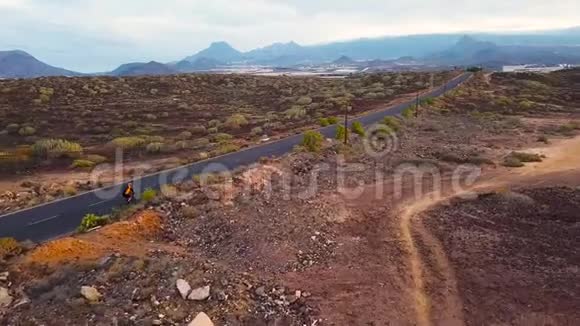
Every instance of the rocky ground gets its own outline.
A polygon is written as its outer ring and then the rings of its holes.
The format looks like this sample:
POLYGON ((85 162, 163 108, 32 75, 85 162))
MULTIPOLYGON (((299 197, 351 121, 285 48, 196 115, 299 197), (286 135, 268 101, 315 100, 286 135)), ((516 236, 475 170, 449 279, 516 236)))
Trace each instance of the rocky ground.
MULTIPOLYGON (((215 176, 205 182, 195 179, 167 189, 129 220, 70 238, 64 238, 35 248, 29 243, 22 248, 5 240, 0 247, 0 314, 0 323, 8 325, 318 325, 361 325, 538 324, 577 325, 578 272, 577 223, 579 173, 575 173, 579 146, 573 126, 563 134, 559 128, 579 118, 577 102, 560 103, 543 113, 544 103, 522 109, 493 102, 509 93, 512 98, 528 98, 529 88, 515 88, 512 74, 488 77, 480 75, 452 95, 438 100, 416 118, 403 121, 396 137, 397 146, 385 156, 369 156, 361 139, 353 135, 350 146, 327 140, 321 153, 297 151, 281 159, 269 160, 235 173, 232 179, 215 176), (396 177, 403 167, 440 174, 443 198, 415 197, 415 180, 404 177, 399 190, 396 177), (450 186, 458 165, 481 169, 481 175, 470 182, 460 178, 462 185, 485 188, 480 195, 464 194, 457 200, 450 186), (542 162, 527 162, 525 155, 513 155, 513 151, 537 155, 542 162), (523 167, 506 166, 506 158, 522 160, 523 167), (538 188, 537 176, 556 184, 538 188)), ((547 85, 554 92, 569 93, 569 85, 562 87, 555 83, 547 85)), ((427 194, 436 182, 422 175, 427 194)))

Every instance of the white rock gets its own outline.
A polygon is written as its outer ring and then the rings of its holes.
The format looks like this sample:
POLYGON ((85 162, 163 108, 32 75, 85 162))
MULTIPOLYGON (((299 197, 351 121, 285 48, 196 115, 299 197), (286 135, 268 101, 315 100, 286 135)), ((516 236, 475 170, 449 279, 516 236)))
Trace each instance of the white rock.
POLYGON ((210 285, 206 286, 195 289, 189 294, 188 299, 191 300, 199 301, 206 300, 210 295, 210 285))
POLYGON ((208 315, 203 312, 201 312, 195 317, 193 321, 188 324, 188 326, 214 326, 214 324, 209 317, 208 315))
POLYGON ((13 299, 11 295, 10 297, 8 290, 6 288, 0 287, 0 307, 6 307, 8 306, 12 303, 13 299))
POLYGON ((87 286, 82 286, 81 289, 81 295, 91 303, 99 301, 102 296, 103 295, 98 292, 98 290, 93 287, 87 286))
POLYGON ((191 287, 187 281, 182 279, 178 279, 176 282, 176 286, 180 294, 183 299, 186 299, 191 290, 191 287))
POLYGON ((4 282, 8 280, 9 272, 5 271, 7 272, 4 272, 0 273, 0 281, 4 281, 4 282))

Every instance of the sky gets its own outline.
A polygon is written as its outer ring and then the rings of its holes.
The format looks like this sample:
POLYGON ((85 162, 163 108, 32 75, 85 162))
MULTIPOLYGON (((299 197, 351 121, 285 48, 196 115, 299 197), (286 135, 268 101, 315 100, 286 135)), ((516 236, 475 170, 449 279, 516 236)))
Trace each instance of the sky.
POLYGON ((213 0, 0 0, 0 50, 21 49, 50 64, 82 72, 110 71, 122 63, 154 60, 164 62, 179 60, 204 48, 214 41, 226 41, 239 50, 245 51, 277 42, 295 41, 303 45, 326 43, 338 40, 395 35, 476 31, 490 31, 497 32, 554 29, 580 25, 580 0, 403 0, 213 0))

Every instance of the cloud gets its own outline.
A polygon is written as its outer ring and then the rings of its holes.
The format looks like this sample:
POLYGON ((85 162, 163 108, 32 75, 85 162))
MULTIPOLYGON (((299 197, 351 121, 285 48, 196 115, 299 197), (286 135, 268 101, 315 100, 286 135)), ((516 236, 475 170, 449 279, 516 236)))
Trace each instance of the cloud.
POLYGON ((18 46, 51 63, 82 71, 107 70, 127 61, 150 60, 168 61, 179 59, 206 47, 211 41, 226 40, 242 51, 279 41, 283 42, 293 40, 303 44, 321 43, 352 38, 442 32, 523 30, 557 28, 576 25, 580 20, 580 2, 576 0, 547 1, 543 0, 439 0, 435 1, 415 0, 362 0, 352 1, 328 0, 163 0, 0 0, 0 48, 6 49, 18 46))

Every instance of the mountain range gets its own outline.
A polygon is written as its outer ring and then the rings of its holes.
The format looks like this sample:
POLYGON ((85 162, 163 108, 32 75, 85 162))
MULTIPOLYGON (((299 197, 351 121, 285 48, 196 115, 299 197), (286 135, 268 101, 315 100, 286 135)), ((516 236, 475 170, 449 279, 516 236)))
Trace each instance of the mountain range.
MULTIPOLYGON (((204 71, 232 66, 254 65, 278 67, 290 67, 300 65, 317 65, 331 63, 337 65, 362 65, 366 62, 397 59, 403 56, 403 60, 433 65, 478 65, 494 68, 509 64, 554 64, 561 63, 580 64, 580 26, 571 29, 544 31, 524 34, 503 34, 473 33, 468 35, 458 34, 432 34, 360 39, 316 45, 302 46, 294 42, 278 43, 245 52, 239 51, 226 42, 214 42, 207 48, 187 57, 180 61, 168 63, 150 62, 124 64, 112 71, 104 74, 118 76, 147 75, 159 75, 186 72, 204 71)), ((0 51, 0 78, 24 78, 59 75, 66 76, 75 76, 81 74, 48 65, 21 51, 0 51)))

